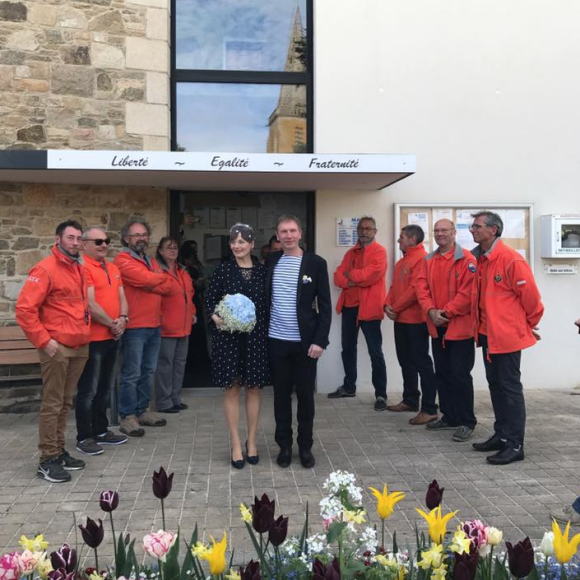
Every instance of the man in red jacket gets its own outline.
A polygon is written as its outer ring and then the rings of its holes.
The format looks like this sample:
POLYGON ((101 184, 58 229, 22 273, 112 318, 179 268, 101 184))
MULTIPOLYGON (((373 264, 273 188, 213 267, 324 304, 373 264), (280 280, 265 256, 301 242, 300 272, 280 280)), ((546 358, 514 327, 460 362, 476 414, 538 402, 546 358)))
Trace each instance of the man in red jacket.
POLYGON ((386 286, 387 256, 386 249, 375 241, 377 229, 375 220, 371 217, 362 217, 359 222, 357 228, 358 241, 355 247, 347 251, 340 265, 334 273, 334 282, 342 291, 336 307, 338 313, 342 315, 342 357, 345 374, 343 385, 327 396, 331 398, 354 397, 356 393, 357 367, 357 344, 359 327, 363 330, 372 366, 372 381, 375 391, 375 410, 382 411, 386 409, 387 387, 386 365, 382 348, 381 322, 384 317, 383 308, 386 296, 386 286))
POLYGON ((74 220, 68 220, 58 225, 55 234, 55 244, 50 255, 32 268, 18 298, 16 306, 16 320, 32 344, 38 349, 43 383, 41 408, 39 415, 39 444, 40 458, 36 477, 55 483, 65 482, 71 479, 70 471, 83 469, 85 465, 83 461, 72 457, 65 449, 66 420, 73 403, 73 396, 88 356, 88 344, 90 340, 90 321, 85 274, 80 257, 82 226, 74 220))
POLYGON ((401 367, 403 379, 403 399, 399 404, 387 406, 388 410, 394 412, 419 411, 420 390, 418 377, 420 377, 422 394, 420 412, 408 421, 412 425, 424 425, 437 419, 436 389, 433 363, 429 354, 429 335, 425 319, 411 283, 414 275, 420 268, 427 253, 423 247, 424 233, 421 227, 413 223, 402 228, 398 242, 400 250, 404 255, 396 264, 392 283, 385 304, 385 312, 388 318, 394 321, 394 333, 397 358, 401 367))
POLYGON ((438 248, 426 257, 413 283, 417 297, 427 321, 429 332, 432 338, 432 348, 435 367, 437 389, 442 416, 438 420, 427 423, 426 428, 432 430, 454 430, 453 440, 459 442, 468 441, 473 434, 477 422, 474 412, 474 393, 471 373, 475 360, 475 352, 471 314, 472 295, 475 289, 476 261, 470 252, 461 248, 455 241, 456 231, 454 223, 447 219, 442 219, 434 224, 434 237, 438 248))
POLYGON ((152 391, 153 377, 156 369, 161 342, 161 296, 170 292, 170 282, 155 259, 147 255, 151 230, 149 225, 143 218, 133 217, 122 227, 121 240, 125 249, 115 257, 114 262, 121 274, 130 313, 122 340, 122 351, 123 359, 120 378, 120 393, 119 410, 121 418, 120 430, 127 435, 137 437, 145 435, 142 426, 165 426, 166 420, 159 415, 150 411, 149 407, 152 391))
POLYGON ((476 291, 473 296, 472 311, 474 331, 478 344, 482 349, 487 379, 495 416, 494 433, 487 441, 472 444, 477 451, 497 451, 487 458, 488 463, 502 465, 524 459, 524 442, 526 414, 523 387, 520 377, 521 350, 534 345, 540 337, 536 331, 544 311, 544 307, 530 267, 520 254, 503 243, 500 238, 503 232, 503 222, 498 214, 488 211, 473 214, 474 221, 470 229, 475 242, 479 244, 472 252, 479 261, 476 291))

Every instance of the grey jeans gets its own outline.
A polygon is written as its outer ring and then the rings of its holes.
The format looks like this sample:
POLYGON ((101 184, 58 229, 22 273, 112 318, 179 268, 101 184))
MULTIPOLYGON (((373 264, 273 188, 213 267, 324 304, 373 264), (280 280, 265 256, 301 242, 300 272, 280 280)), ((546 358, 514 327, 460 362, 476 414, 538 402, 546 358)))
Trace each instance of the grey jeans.
POLYGON ((156 402, 156 410, 161 411, 166 410, 181 403, 181 393, 188 350, 189 337, 174 338, 166 337, 161 339, 161 345, 159 353, 155 382, 156 402))

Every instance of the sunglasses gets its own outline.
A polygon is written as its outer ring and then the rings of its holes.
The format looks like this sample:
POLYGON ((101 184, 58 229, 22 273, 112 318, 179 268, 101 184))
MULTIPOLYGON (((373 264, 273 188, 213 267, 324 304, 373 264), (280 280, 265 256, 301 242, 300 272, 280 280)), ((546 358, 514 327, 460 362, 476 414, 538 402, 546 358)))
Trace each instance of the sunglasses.
POLYGON ((84 241, 89 241, 93 242, 96 246, 101 246, 104 242, 106 245, 110 245, 111 241, 111 239, 110 238, 107 238, 103 239, 88 239, 84 241))

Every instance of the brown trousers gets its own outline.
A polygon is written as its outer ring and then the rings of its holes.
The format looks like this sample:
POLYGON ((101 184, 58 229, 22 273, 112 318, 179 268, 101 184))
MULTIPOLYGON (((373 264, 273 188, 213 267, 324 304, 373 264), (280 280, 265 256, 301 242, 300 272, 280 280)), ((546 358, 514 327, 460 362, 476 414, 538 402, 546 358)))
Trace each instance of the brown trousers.
POLYGON ((59 456, 64 448, 67 416, 72 407, 75 390, 88 358, 88 345, 75 349, 59 344, 57 353, 51 358, 43 351, 39 349, 43 385, 42 394, 42 401, 39 416, 39 440, 40 462, 59 456))

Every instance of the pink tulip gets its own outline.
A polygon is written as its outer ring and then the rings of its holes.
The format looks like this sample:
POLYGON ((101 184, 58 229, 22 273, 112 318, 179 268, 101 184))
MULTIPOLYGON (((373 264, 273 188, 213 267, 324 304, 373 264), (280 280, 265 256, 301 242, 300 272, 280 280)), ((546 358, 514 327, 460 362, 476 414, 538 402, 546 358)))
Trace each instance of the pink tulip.
POLYGON ((21 574, 20 565, 20 555, 16 552, 12 552, 6 554, 0 558, 0 580, 18 580, 21 574))
POLYGON ((145 536, 143 540, 143 545, 146 552, 151 556, 165 562, 167 554, 176 541, 177 536, 173 533, 160 530, 157 532, 153 532, 145 536))
POLYGON ((33 552, 29 550, 24 550, 19 556, 19 561, 20 569, 22 574, 27 575, 31 574, 34 570, 42 554, 41 552, 33 552))

